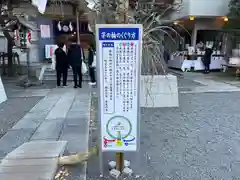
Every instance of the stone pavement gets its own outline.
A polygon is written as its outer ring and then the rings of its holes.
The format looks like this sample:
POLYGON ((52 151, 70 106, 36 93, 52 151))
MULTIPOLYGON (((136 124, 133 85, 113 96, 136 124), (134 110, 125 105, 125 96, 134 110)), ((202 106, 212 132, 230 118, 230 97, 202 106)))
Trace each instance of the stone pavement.
POLYGON ((240 90, 240 81, 235 80, 234 76, 226 80, 226 78, 222 77, 222 80, 220 77, 216 78, 216 75, 220 75, 218 74, 224 72, 212 72, 208 74, 204 74, 200 72, 182 72, 178 70, 170 69, 170 72, 175 75, 178 76, 179 90, 180 92, 185 93, 194 93, 215 92, 239 92, 240 90))
MULTIPOLYGON (((191 80, 197 83, 201 84, 201 86, 197 86, 192 88, 192 90, 184 93, 196 93, 213 92, 239 92, 240 90, 240 88, 236 86, 232 85, 222 82, 215 81, 207 78, 205 77, 195 77, 195 78, 191 80)), ((183 93, 185 92, 180 92, 183 93)))
POLYGON ((216 92, 238 92, 240 91, 240 87, 233 84, 227 83, 222 81, 214 80, 209 74, 205 74, 193 72, 187 72, 183 73, 176 71, 171 72, 178 77, 178 88, 180 93, 197 93, 216 92))
MULTIPOLYGON (((67 153, 84 152, 88 151, 88 133, 90 106, 90 92, 89 88, 76 89, 70 88, 62 88, 56 89, 48 90, 33 90, 30 92, 41 92, 40 95, 45 93, 45 97, 41 100, 17 123, 0 139, 0 154, 1 160, 9 153, 21 145, 26 142, 32 142, 37 142, 36 141, 49 143, 55 141, 67 141, 66 149, 65 150, 67 153)), ((39 157, 41 158, 41 153, 48 153, 48 147, 39 153, 39 157)), ((32 148, 39 147, 34 143, 32 148)), ((83 177, 84 179, 85 169, 83 169, 83 177)), ((0 175, 3 168, 3 165, 0 169, 0 175)), ((25 150, 20 148, 22 153, 25 150)), ((20 175, 20 172, 15 173, 20 175)), ((6 180, 1 178, 0 178, 2 180, 6 180)))
POLYGON ((35 97, 8 97, 8 100, 0 104, 0 138, 10 129, 11 129, 13 125, 17 123, 27 112, 31 110, 31 108, 35 106, 43 97, 41 96, 37 96, 35 97))
POLYGON ((25 143, 17 148, 13 151, 8 154, 1 162, 0 169, 0 179, 5 180, 24 180, 28 179, 35 180, 50 180, 54 179, 55 173, 57 169, 58 165, 58 159, 59 155, 62 155, 67 142, 65 141, 32 141, 25 143))

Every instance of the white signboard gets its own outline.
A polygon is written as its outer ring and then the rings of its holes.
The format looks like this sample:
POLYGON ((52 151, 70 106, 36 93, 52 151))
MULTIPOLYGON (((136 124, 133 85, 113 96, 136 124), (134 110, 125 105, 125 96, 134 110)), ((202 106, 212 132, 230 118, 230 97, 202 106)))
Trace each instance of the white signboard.
POLYGON ((56 45, 45 45, 45 58, 47 59, 51 59, 52 58, 54 54, 56 49, 57 49, 58 46, 56 45))
POLYGON ((48 25, 40 25, 40 30, 41 38, 50 38, 51 36, 50 30, 50 26, 48 25))
POLYGON ((96 25, 97 39, 97 56, 98 61, 97 65, 98 69, 99 85, 99 93, 101 108, 100 106, 101 116, 101 143, 102 151, 137 151, 139 129, 138 126, 140 108, 139 104, 140 82, 140 72, 142 44, 142 25, 131 24, 117 25, 112 25, 96 25))

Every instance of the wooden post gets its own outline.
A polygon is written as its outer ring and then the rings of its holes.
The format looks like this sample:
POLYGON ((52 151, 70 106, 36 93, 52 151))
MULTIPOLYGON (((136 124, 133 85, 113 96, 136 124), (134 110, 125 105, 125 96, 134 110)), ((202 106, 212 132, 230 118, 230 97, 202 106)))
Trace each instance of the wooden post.
MULTIPOLYGON (((117 8, 117 17, 115 17, 116 20, 118 24, 127 24, 127 20, 129 4, 129 0, 120 0, 117 8)), ((120 171, 121 173, 124 167, 124 153, 122 152, 117 152, 116 155, 116 169, 120 171)), ((121 142, 122 138, 120 132, 119 133, 119 139, 121 142)))
MULTIPOLYGON (((120 171, 121 173, 124 167, 124 153, 122 152, 117 152, 116 155, 116 169, 120 171)), ((116 142, 121 144, 122 139, 121 134, 121 133, 119 130, 118 135, 118 140, 117 141, 119 142, 116 142)))
POLYGON ((77 23, 76 21, 77 29, 77 33, 76 31, 77 35, 77 44, 80 44, 80 34, 79 30, 80 32, 79 25, 79 12, 80 11, 76 10, 76 19, 77 23))
POLYGON ((117 152, 116 155, 116 169, 120 171, 121 173, 124 167, 124 153, 120 152, 117 152))

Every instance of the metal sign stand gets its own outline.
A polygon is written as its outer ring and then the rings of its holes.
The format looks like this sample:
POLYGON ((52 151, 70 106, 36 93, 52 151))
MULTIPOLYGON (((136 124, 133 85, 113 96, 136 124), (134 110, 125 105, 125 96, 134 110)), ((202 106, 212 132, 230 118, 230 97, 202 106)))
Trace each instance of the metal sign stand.
POLYGON ((124 171, 125 167, 124 152, 137 152, 140 146, 140 130, 139 126, 140 110, 140 75, 142 51, 142 25, 138 24, 112 24, 97 24, 96 27, 97 62, 98 94, 98 98, 99 112, 98 116, 100 124, 99 128, 101 131, 99 141, 99 167, 101 177, 104 173, 103 158, 103 152, 116 152, 115 167, 114 166, 115 177, 119 176, 124 171))

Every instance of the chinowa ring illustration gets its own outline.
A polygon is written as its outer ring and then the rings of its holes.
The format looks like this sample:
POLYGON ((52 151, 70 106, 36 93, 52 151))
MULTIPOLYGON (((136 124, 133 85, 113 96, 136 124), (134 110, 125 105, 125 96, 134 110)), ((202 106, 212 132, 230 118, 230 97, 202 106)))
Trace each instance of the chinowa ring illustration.
POLYGON ((104 146, 106 147, 108 143, 116 143, 116 146, 122 146, 123 144, 126 146, 128 146, 130 142, 134 141, 135 139, 136 138, 130 135, 132 131, 132 125, 130 121, 126 117, 120 116, 114 116, 116 117, 112 117, 108 122, 106 126, 107 129, 106 130, 108 134, 112 139, 107 139, 105 136, 104 141, 104 146))
POLYGON ((106 129, 109 136, 114 139, 124 139, 128 137, 131 134, 132 130, 132 125, 130 121, 126 118, 122 116, 113 116, 108 122, 106 126, 107 129, 106 129))

